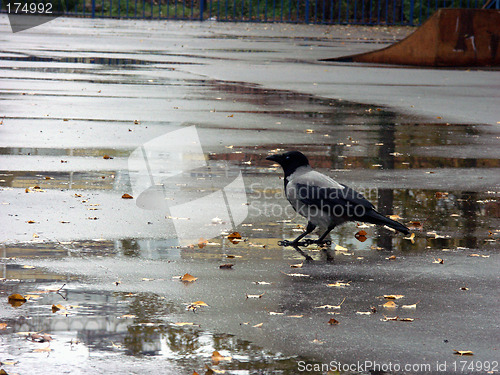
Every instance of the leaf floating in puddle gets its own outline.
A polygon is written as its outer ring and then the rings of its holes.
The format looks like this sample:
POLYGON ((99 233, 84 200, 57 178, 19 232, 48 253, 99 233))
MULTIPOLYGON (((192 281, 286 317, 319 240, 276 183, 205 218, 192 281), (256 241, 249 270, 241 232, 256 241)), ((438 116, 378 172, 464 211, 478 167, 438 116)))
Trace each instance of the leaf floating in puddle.
POLYGON ((23 295, 17 294, 13 294, 8 297, 8 302, 11 306, 15 307, 19 307, 24 304, 27 300, 23 295))
POLYGON ((236 244, 242 241, 242 238, 240 233, 238 232, 233 232, 227 236, 227 238, 231 243, 236 244))
POLYGON ((212 354, 211 358, 213 363, 216 364, 220 362, 221 361, 231 361, 232 359, 232 357, 228 356, 222 356, 218 351, 214 351, 212 354))
POLYGON ((195 277, 191 275, 188 273, 187 273, 183 275, 181 279, 182 282, 189 283, 193 282, 197 280, 197 277, 195 277))
POLYGON ((359 230, 355 235, 355 237, 358 241, 362 242, 365 242, 367 239, 367 232, 363 230, 359 230))
POLYGON ((126 193, 122 195, 122 199, 133 199, 133 196, 130 195, 126 193))

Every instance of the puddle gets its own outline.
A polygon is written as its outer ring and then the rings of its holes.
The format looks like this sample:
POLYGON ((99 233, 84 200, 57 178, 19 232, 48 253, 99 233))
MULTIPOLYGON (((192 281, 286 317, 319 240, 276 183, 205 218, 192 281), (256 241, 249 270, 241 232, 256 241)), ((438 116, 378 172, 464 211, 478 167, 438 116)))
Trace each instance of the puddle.
MULTIPOLYGON (((1 276, 0 281, 1 313, 0 350, 17 363, 6 371, 27 373, 41 363, 49 372, 69 372, 76 368, 85 373, 143 373, 145 368, 158 373, 203 373, 205 364, 230 374, 296 374, 298 360, 309 362, 328 359, 354 362, 367 352, 372 360, 391 360, 400 348, 407 360, 416 363, 422 358, 454 360, 452 348, 474 349, 478 361, 493 357, 494 340, 479 329, 496 307, 491 296, 496 291, 494 259, 498 251, 500 209, 498 132, 491 126, 452 124, 397 113, 386 108, 259 87, 245 83, 208 80, 191 75, 158 77, 160 62, 129 58, 8 56, 0 59, 12 62, 12 72, 17 61, 46 63, 43 68, 24 67, 33 77, 13 77, 21 83, 14 89, 32 96, 2 89, 2 100, 14 108, 3 120, 2 130, 12 142, 0 147, 1 276), (139 210, 133 201, 122 200, 122 194, 132 192, 126 162, 134 148, 165 132, 195 124, 208 160, 229 162, 244 173, 249 216, 237 229, 245 240, 237 245, 228 242, 225 234, 212 239, 210 243, 179 248, 173 229, 169 213, 139 210), (366 227, 367 239, 362 243, 353 235, 360 229, 352 222, 332 232, 334 263, 327 262, 319 249, 307 249, 316 261, 306 265, 294 249, 277 247, 277 241, 297 237, 304 221, 291 213, 282 194, 281 173, 264 159, 269 153, 292 148, 305 152, 314 167, 359 190, 384 213, 397 215, 415 231, 414 241, 378 228, 366 227), (384 315, 396 315, 382 309, 381 294, 404 293, 408 304, 419 303, 417 310, 400 310, 396 313, 416 320, 404 326, 380 322, 384 315), (15 332, 42 331, 54 337, 50 345, 30 342, 15 332), (327 324, 332 315, 320 306, 338 306, 345 297, 338 328, 327 324), (7 296, 13 293, 34 296, 17 309, 7 304, 7 296), (96 75, 89 77, 87 71, 52 65, 60 62, 94 65, 96 75), (211 355, 216 350, 233 360, 212 364, 211 355), (175 277, 191 273, 199 279, 187 286, 175 277), (52 86, 70 82, 86 86, 59 91, 52 86), (38 78, 39 69, 72 76, 38 78), (197 300, 210 305, 195 312, 185 308, 197 300), (341 289, 327 285, 340 280, 352 286, 341 289), (93 90, 88 103, 83 101, 82 90, 93 90), (383 314, 364 316, 356 312, 371 312, 374 308, 383 314), (98 143, 107 138, 112 145, 107 148, 98 143), (225 263, 234 263, 233 269, 219 269, 225 263), (74 109, 75 100, 86 106, 74 109), (138 73, 134 65, 148 67, 138 73), (113 92, 99 97, 98 90, 113 92), (102 161, 106 153, 115 159, 102 161), (64 306, 53 313, 52 305, 64 306)), ((203 187, 207 175, 200 175, 194 184, 178 184, 178 194, 207 193, 211 190, 203 187)))

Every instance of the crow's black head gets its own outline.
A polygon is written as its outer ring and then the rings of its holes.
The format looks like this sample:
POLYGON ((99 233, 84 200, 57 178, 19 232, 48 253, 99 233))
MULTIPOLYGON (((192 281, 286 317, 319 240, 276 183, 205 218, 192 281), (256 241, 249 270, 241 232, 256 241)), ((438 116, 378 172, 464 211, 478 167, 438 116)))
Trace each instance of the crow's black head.
POLYGON ((281 154, 277 154, 266 157, 267 161, 268 160, 274 161, 280 164, 283 169, 286 177, 287 176, 295 172, 296 169, 303 166, 309 166, 309 162, 305 155, 298 151, 291 151, 281 154))

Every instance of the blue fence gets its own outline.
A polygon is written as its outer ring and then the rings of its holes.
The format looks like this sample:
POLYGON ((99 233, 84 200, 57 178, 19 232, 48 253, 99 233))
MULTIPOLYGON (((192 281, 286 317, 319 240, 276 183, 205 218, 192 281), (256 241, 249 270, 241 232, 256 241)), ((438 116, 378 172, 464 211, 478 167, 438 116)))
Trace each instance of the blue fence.
MULTIPOLYGON (((243 22, 281 22, 327 24, 384 25, 418 25, 423 22, 439 8, 481 8, 489 0, 47 0, 54 3, 54 8, 65 15, 100 18, 168 19, 187 20, 208 20, 243 22)), ((42 0, 4 0, 0 0, 2 11, 5 11, 7 2, 42 2, 42 0)), ((495 0, 497 5, 500 0, 495 0)))

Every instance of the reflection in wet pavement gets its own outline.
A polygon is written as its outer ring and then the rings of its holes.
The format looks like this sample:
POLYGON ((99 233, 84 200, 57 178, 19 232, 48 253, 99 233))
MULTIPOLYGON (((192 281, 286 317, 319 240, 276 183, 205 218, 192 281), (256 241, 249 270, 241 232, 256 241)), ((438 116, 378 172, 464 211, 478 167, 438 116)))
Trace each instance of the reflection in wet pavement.
MULTIPOLYGON (((235 373, 296 373, 298 356, 293 338, 300 337, 305 360, 318 360, 331 346, 339 359, 349 360, 370 328, 356 312, 373 310, 381 294, 397 291, 402 283, 412 295, 410 303, 421 303, 423 312, 410 310, 406 315, 420 320, 412 334, 426 334, 425 317, 441 318, 431 307, 446 292, 454 309, 462 303, 463 288, 471 288, 476 298, 494 288, 483 284, 468 268, 473 261, 489 277, 495 273, 487 258, 496 256, 500 212, 498 131, 487 125, 450 124, 399 114, 388 109, 285 91, 264 89, 256 85, 205 79, 189 73, 184 67, 197 61, 165 61, 161 55, 145 54, 70 57, 65 51, 45 50, 43 56, 3 56, 0 98, 6 105, 0 144, 1 237, 1 322, 8 326, 0 330, 2 359, 18 360, 15 371, 30 371, 44 355, 51 370, 93 373, 109 365, 119 373, 121 366, 146 366, 171 373, 201 372, 205 365, 235 373), (228 162, 242 169, 248 197, 249 217, 237 228, 245 241, 234 246, 222 234, 203 246, 179 247, 166 215, 149 216, 117 200, 130 189, 126 160, 134 148, 159 135, 187 125, 196 125, 208 160, 228 162), (332 236, 335 267, 325 263, 318 248, 308 250, 318 262, 290 272, 289 264, 302 262, 295 250, 278 248, 277 240, 296 237, 305 222, 291 213, 281 191, 280 172, 265 160, 268 153, 295 148, 307 153, 312 165, 363 192, 385 215, 397 215, 415 231, 415 240, 405 239, 382 228, 364 227, 368 240, 361 242, 353 236, 359 229, 353 222, 335 230, 332 236), (338 305, 345 296, 348 312, 341 316, 350 332, 340 327, 335 337, 318 326, 332 317, 316 308, 327 303, 338 305), (53 335, 48 353, 33 352, 46 344, 30 343, 17 332, 41 332, 53 335), (6 303, 8 294, 30 295, 26 303, 15 309, 6 303), (435 275, 433 260, 441 258, 457 268, 435 275), (175 278, 188 271, 201 279, 192 285, 184 285, 175 278), (356 286, 338 292, 324 285, 340 280, 356 286), (211 355, 215 349, 233 361, 212 364, 211 355), (211 305, 194 312, 185 308, 199 299, 211 305), (221 263, 235 263, 235 270, 220 271, 221 263), (161 363, 148 361, 150 357, 165 358, 161 363), (455 271, 465 279, 456 281, 455 271)), ((425 352, 430 358, 442 349, 442 337, 425 352)), ((199 186, 184 186, 179 182, 178 194, 204 190, 199 186)), ((393 330, 375 323, 373 329, 381 338, 393 330)), ((455 345, 465 338, 457 334, 455 345)), ((243 49, 234 53, 256 52, 243 49)))

